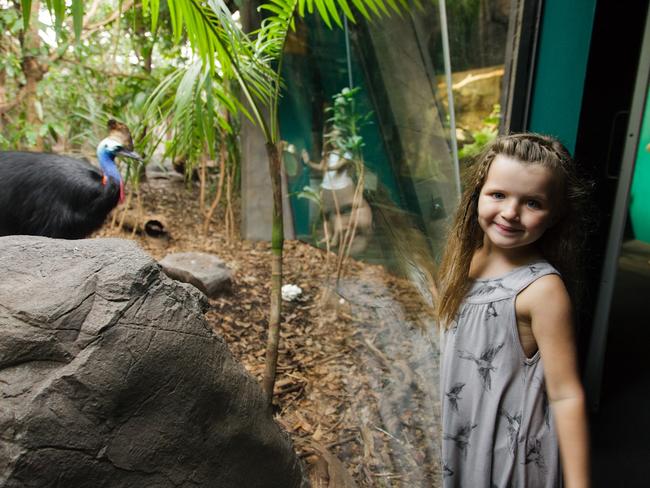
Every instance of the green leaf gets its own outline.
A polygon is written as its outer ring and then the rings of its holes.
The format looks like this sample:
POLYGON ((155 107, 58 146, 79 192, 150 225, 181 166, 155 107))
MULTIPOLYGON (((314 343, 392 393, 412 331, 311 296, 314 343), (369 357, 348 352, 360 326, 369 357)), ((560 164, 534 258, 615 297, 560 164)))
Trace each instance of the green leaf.
POLYGON ((155 32, 157 29, 159 15, 160 5, 160 0, 151 0, 152 8, 152 13, 151 17, 152 25, 152 30, 155 32))
POLYGON ((204 90, 206 94, 205 108, 206 112, 206 117, 205 132, 206 142, 208 149, 209 156, 211 159, 215 159, 215 118, 214 116, 218 109, 214 103, 212 80, 207 71, 204 75, 205 78, 204 83, 204 90))
POLYGON ((394 11, 399 15, 401 15, 401 10, 394 0, 385 0, 392 9, 394 11))
POLYGON ((66 10, 65 0, 52 0, 53 9, 54 13, 55 21, 55 30, 58 36, 60 36, 61 31, 63 23, 63 20, 65 16, 65 8, 66 10))
POLYGON ((72 3, 73 27, 74 27, 75 39, 79 41, 81 33, 83 27, 84 5, 84 0, 73 0, 72 3))
POLYGON ((267 10, 277 14, 279 16, 280 16, 284 13, 282 9, 281 8, 274 5, 268 4, 264 4, 259 7, 260 10, 267 10))
POLYGON ((341 28, 343 28, 343 25, 341 21, 340 17, 338 13, 338 6, 336 1, 334 0, 324 0, 327 8, 330 14, 334 20, 337 25, 341 28))
POLYGON ((23 20, 23 26, 25 31, 27 31, 29 27, 31 12, 31 10, 32 0, 21 0, 21 5, 23 20))
POLYGON ((309 186, 304 186, 302 191, 296 193, 297 198, 301 198, 310 200, 320 206, 321 202, 320 194, 319 190, 313 188, 309 186))
POLYGON ((363 2, 364 1, 358 0, 352 0, 352 2, 361 13, 364 17, 365 19, 369 19, 370 15, 363 2))
POLYGON ((173 1, 168 1, 168 4, 173 33, 174 33, 174 42, 179 43, 181 39, 183 26, 183 18, 182 11, 185 5, 183 2, 173 1))
POLYGON ((356 23, 356 20, 351 10, 347 1, 348 0, 338 0, 338 3, 341 8, 348 19, 355 23, 356 23))
POLYGON ((326 25, 331 29, 332 27, 329 17, 328 11, 324 3, 324 0, 314 0, 316 6, 318 11, 326 25))
POLYGON ((376 16, 380 16, 380 14, 378 6, 382 8, 387 13, 385 6, 383 6, 382 0, 364 0, 368 6, 373 12, 376 16))

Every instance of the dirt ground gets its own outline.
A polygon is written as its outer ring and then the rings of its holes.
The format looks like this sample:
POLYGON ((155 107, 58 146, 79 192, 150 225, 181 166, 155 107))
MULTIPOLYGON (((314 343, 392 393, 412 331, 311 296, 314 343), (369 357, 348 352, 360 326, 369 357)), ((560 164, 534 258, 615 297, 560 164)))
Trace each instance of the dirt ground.
MULTIPOLYGON (((281 344, 274 403, 276 420, 292 437, 296 450, 306 463, 314 486, 347 487, 435 487, 439 485, 438 351, 430 313, 410 284, 389 274, 380 266, 350 260, 336 293, 331 293, 326 252, 300 241, 287 241, 285 245, 284 282, 299 285, 304 293, 297 302, 283 302, 281 344)), ((169 234, 169 239, 153 238, 119 229, 109 222, 98 235, 136 239, 154 258, 160 259, 170 252, 197 251, 212 253, 225 261, 234 273, 233 290, 210 302, 207 319, 228 344, 233 354, 259 380, 263 373, 270 286, 270 252, 268 243, 247 241, 225 235, 223 207, 218 207, 207 237, 202 234, 203 218, 199 206, 198 185, 175 180, 151 180, 142 185, 140 192, 145 215, 158 215, 169 234)), ((238 230, 237 202, 233 202, 235 222, 238 230)))

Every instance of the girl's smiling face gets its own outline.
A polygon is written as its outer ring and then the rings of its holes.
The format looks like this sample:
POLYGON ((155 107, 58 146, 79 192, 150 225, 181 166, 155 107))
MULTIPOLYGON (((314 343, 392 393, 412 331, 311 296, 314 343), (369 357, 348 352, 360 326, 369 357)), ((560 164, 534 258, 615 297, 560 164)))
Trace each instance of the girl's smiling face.
POLYGON ((557 179, 552 170, 540 164, 524 164, 513 158, 498 154, 491 164, 479 196, 478 205, 478 222, 488 240, 495 246, 502 249, 512 249, 525 247, 536 242, 553 223, 556 211, 552 202, 557 192, 557 179))

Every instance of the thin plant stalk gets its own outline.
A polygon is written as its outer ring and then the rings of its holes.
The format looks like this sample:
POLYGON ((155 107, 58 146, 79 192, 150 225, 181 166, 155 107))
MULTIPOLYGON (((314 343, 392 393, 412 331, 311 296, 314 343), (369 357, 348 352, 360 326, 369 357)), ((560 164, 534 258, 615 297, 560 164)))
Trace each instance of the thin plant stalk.
POLYGON ((200 212, 203 213, 205 212, 205 198, 207 178, 207 157, 206 153, 201 155, 200 171, 199 175, 200 183, 199 206, 200 212))
POLYGON ((129 208, 130 208, 133 197, 133 188, 130 188, 128 193, 124 207, 119 221, 118 228, 120 231, 123 229, 123 225, 129 208))
POLYGON ((221 199, 223 190, 226 171, 226 162, 227 154, 223 143, 220 149, 219 164, 219 177, 216 190, 216 194, 205 216, 203 231, 205 236, 207 236, 211 219, 221 199))
POLYGON ((350 254, 358 223, 359 217, 359 212, 363 199, 363 187, 364 185, 363 170, 362 168, 353 198, 351 213, 352 218, 347 227, 345 237, 343 241, 340 245, 339 256, 336 273, 336 281, 338 285, 343 269, 345 263, 350 254))
POLYGON ((234 168, 229 166, 227 170, 226 181, 226 203, 225 214, 226 222, 228 223, 227 230, 228 241, 233 242, 235 238, 235 222, 232 203, 232 191, 234 175, 234 168))
POLYGON ((281 305, 282 265, 284 237, 282 192, 280 176, 281 170, 280 147, 276 144, 267 141, 266 148, 269 161, 273 195, 272 233, 271 246, 272 257, 271 262, 271 302, 264 372, 262 385, 266 395, 269 408, 271 408, 277 369, 277 365, 280 331, 281 305))
MULTIPOLYGON (((321 205, 321 209, 323 220, 324 235, 326 247, 326 253, 325 270, 329 270, 330 257, 331 249, 329 233, 328 225, 325 213, 321 205)), ((329 282, 329 277, 328 280, 329 282)))

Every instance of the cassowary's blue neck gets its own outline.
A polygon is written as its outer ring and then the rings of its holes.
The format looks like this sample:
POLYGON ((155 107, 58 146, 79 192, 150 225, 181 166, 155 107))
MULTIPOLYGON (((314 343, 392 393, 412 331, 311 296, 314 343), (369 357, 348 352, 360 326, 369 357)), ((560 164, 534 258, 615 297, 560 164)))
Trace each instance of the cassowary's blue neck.
POLYGON ((112 179, 118 183, 122 181, 120 173, 115 163, 114 159, 114 155, 107 151, 103 148, 99 148, 97 151, 98 158, 100 167, 104 175, 112 179))

